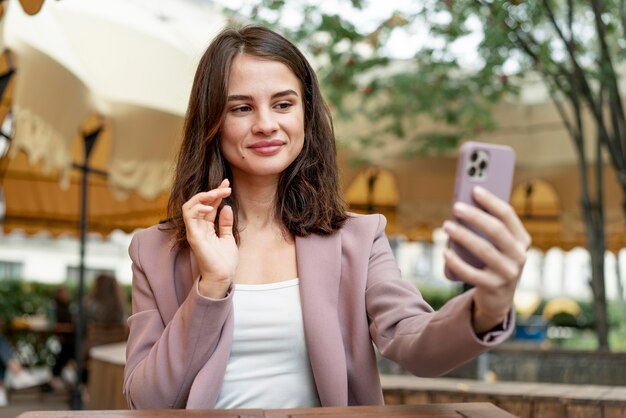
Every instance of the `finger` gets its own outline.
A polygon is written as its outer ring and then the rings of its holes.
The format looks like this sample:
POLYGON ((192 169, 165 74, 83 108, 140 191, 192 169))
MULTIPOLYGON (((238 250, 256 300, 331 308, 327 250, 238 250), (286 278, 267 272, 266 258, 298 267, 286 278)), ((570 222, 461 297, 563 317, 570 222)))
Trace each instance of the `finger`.
POLYGON ((227 189, 220 189, 224 191, 218 193, 214 193, 214 191, 206 192, 202 192, 195 195, 191 197, 188 201, 183 204, 182 209, 184 215, 187 212, 193 211, 197 205, 204 205, 209 206, 218 207, 219 203, 216 205, 216 201, 221 200, 223 195, 228 195, 227 189))
POLYGON ((217 187, 213 188, 212 188, 210 184, 207 187, 208 190, 216 190, 218 189, 230 187, 230 181, 228 178, 224 178, 217 187))
POLYGON ((197 219, 208 220, 206 216, 213 212, 215 207, 207 205, 199 204, 195 206, 194 205, 193 211, 192 218, 197 219))
POLYGON ((233 235, 233 231, 234 217, 232 209, 230 205, 225 205, 221 210, 219 216, 219 237, 222 238, 233 235))
MULTIPOLYGON (((227 197, 231 194, 231 190, 228 186, 227 188, 215 189, 205 192, 198 193, 188 200, 183 206, 183 213, 188 212, 193 212, 195 207, 199 205, 211 206, 215 208, 219 207, 223 198, 227 197)), ((207 220, 211 222, 215 221, 216 210, 207 214, 207 220)))
POLYGON ((458 256, 455 252, 450 249, 445 249, 444 252, 445 268, 451 275, 466 283, 476 287, 491 288, 497 287, 500 282, 496 276, 484 270, 476 268, 467 263, 458 256))
POLYGON ((226 188, 230 186, 230 180, 228 178, 224 178, 218 187, 219 188, 226 188))
POLYGON ((510 204, 499 198, 483 187, 478 186, 473 189, 472 197, 476 200, 477 203, 502 221, 516 238, 525 246, 525 250, 529 248, 532 240, 529 234, 526 230, 520 218, 519 218, 510 204))
POLYGON ((214 211, 214 206, 210 205, 206 205, 201 203, 197 203, 193 205, 186 203, 183 207, 183 218, 192 218, 190 219, 198 218, 202 218, 206 215, 214 211))
POLYGON ((520 273, 523 262, 505 255, 489 241, 467 228, 451 221, 446 221, 444 224, 444 229, 449 236, 451 240, 460 245, 484 263, 488 269, 493 271, 508 281, 517 279, 520 273))
POLYGON ((453 212, 456 218, 462 221, 462 223, 486 237, 499 249, 505 254, 517 261, 522 262, 525 260, 527 248, 526 244, 514 235, 502 220, 495 215, 467 204, 460 202, 456 202, 453 208, 453 212))
POLYGON ((189 200, 197 203, 212 204, 217 207, 219 205, 214 205, 213 202, 218 199, 222 199, 230 195, 233 190, 229 187, 224 187, 213 189, 209 191, 203 192, 198 193, 189 200))

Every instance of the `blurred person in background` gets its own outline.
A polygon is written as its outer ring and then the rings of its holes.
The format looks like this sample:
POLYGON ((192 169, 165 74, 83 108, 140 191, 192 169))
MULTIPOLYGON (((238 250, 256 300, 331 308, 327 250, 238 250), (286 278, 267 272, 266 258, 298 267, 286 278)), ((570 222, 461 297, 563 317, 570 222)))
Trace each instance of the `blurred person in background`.
POLYGON ((97 276, 92 285, 89 293, 84 300, 84 309, 86 320, 86 336, 84 350, 85 367, 82 378, 83 382, 87 381, 88 373, 89 350, 95 346, 126 341, 128 334, 128 328, 126 322, 129 312, 126 294, 114 276, 106 273, 97 276))
POLYGON ((125 326, 128 315, 128 306, 123 288, 119 284, 115 277, 109 274, 101 274, 96 277, 89 293, 84 302, 84 309, 88 324, 106 328, 107 327, 114 328, 120 326, 125 326))
POLYGON ((0 334, 0 408, 8 405, 7 389, 21 389, 38 385, 40 382, 26 370, 21 365, 16 353, 4 335, 0 334))
POLYGON ((55 362, 52 368, 52 373, 50 381, 42 387, 44 391, 61 390, 65 389, 67 384, 71 384, 75 382, 75 371, 74 367, 75 347, 75 327, 74 314, 71 307, 72 296, 69 290, 66 286, 59 286, 55 291, 53 299, 53 311, 54 329, 55 335, 61 348, 55 357, 55 362), (73 368, 65 370, 68 366, 73 368), (68 373, 63 374, 64 370, 68 373))

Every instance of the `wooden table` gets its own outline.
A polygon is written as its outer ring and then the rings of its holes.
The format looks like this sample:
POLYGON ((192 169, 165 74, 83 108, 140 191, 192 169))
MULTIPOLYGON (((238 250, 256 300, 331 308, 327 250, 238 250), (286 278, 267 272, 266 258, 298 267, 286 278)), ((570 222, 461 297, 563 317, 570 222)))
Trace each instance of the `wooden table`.
POLYGON ((198 418, 202 417, 213 418, 339 418, 347 417, 386 418, 514 418, 514 416, 490 403, 444 403, 436 404, 381 406, 338 407, 320 408, 278 409, 204 410, 138 410, 130 411, 126 410, 90 411, 34 411, 21 414, 17 418, 190 418, 198 418))
POLYGON ((90 377, 88 383, 89 396, 84 409, 95 410, 108 410, 127 409, 128 405, 126 400, 123 395, 122 391, 124 375, 125 356, 126 342, 91 347, 90 351, 89 370, 90 377))

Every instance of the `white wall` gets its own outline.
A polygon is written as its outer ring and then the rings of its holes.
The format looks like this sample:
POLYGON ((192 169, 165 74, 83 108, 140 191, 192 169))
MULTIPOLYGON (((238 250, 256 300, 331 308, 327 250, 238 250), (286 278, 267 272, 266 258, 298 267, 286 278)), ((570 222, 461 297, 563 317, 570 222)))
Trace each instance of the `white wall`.
MULTIPOLYGON (((567 252, 555 247, 544 253, 534 247, 529 250, 526 263, 518 287, 520 291, 536 294, 547 300, 556 297, 569 297, 577 300, 592 301, 592 291, 589 283, 591 271, 589 254, 586 249, 578 247, 567 252)), ((443 271, 443 251, 447 244, 447 235, 441 230, 436 230, 433 236, 434 244, 398 240, 396 255, 397 261, 404 278, 414 282, 418 289, 420 285, 452 286, 457 285, 445 278, 443 271), (430 272, 416 267, 420 264, 419 258, 429 257, 430 272)), ((608 300, 626 299, 626 248, 617 255, 607 251, 605 258, 605 286, 608 300)))
MULTIPOLYGON (((60 283, 66 280, 68 266, 78 267, 80 258, 79 251, 79 240, 68 237, 53 238, 47 235, 29 236, 17 233, 0 236, 0 261, 23 262, 22 277, 27 280, 31 280, 52 283, 60 283)), ((112 270, 121 283, 130 283, 132 278, 131 263, 128 253, 128 247, 132 235, 116 231, 104 239, 97 236, 90 236, 86 245, 85 260, 86 268, 112 270)))
MULTIPOLYGON (((527 262, 520 281, 519 289, 537 293, 547 299, 559 296, 566 296, 581 300, 591 300, 591 290, 588 283, 590 273, 588 252, 582 248, 576 248, 567 253, 555 247, 545 253, 532 248, 529 252, 527 262)), ((54 283, 60 283, 66 280, 68 266, 79 266, 79 243, 77 239, 67 237, 53 238, 45 235, 31 236, 16 233, 9 235, 0 236, 0 261, 23 262, 23 279, 54 283)), ((434 244, 401 240, 397 240, 396 259, 404 277, 419 286, 420 282, 442 287, 459 285, 446 279, 443 272, 443 251, 447 243, 447 235, 441 230, 436 230, 434 236, 434 244)), ((127 251, 132 235, 117 231, 105 238, 94 236, 90 237, 86 249, 86 268, 112 270, 120 282, 128 284, 132 281, 131 262, 127 251)), ((605 271, 607 298, 612 301, 626 296, 626 249, 622 249, 617 256, 607 251, 605 271)))

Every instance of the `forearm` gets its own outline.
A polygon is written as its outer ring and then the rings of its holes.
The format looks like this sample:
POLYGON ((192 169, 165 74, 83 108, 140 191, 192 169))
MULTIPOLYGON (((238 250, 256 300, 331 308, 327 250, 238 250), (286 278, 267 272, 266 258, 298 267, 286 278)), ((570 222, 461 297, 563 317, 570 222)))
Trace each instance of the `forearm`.
MULTIPOLYGON (((439 376, 461 365, 509 337, 513 325, 509 323, 506 329, 500 331, 479 336, 474 330, 472 322, 472 294, 463 294, 451 300, 438 311, 418 313, 418 307, 397 314, 396 318, 390 317, 377 323, 374 335, 379 334, 377 345, 382 355, 393 360, 417 376, 439 376)), ((394 297, 398 299, 397 290, 394 297)))
POLYGON ((124 391, 130 406, 134 408, 184 408, 190 387, 197 372, 204 366, 216 347, 223 327, 232 305, 230 298, 219 300, 211 300, 198 294, 196 282, 187 298, 180 307, 171 321, 164 328, 158 311, 145 311, 134 314, 129 320, 130 332, 128 343, 124 391))

